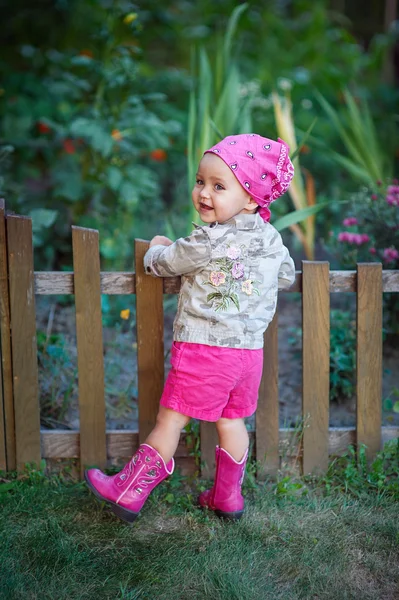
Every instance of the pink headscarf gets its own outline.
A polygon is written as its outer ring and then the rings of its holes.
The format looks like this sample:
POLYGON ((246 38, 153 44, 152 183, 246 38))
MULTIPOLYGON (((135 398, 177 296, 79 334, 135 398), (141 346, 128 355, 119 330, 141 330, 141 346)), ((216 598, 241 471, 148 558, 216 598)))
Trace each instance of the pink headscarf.
POLYGON ((294 167, 288 155, 289 149, 288 145, 278 137, 278 142, 255 134, 240 134, 226 137, 204 153, 216 153, 230 168, 243 188, 251 195, 261 208, 259 214, 265 222, 269 221, 271 214, 268 206, 275 200, 286 192, 294 175, 294 167))

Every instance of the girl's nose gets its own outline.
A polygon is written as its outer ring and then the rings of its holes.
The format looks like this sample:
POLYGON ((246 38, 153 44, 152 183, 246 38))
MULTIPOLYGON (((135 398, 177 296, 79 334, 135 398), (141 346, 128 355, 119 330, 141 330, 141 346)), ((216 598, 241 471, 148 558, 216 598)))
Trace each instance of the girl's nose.
POLYGON ((203 198, 209 198, 209 191, 207 187, 205 186, 201 189, 200 193, 200 197, 203 198))

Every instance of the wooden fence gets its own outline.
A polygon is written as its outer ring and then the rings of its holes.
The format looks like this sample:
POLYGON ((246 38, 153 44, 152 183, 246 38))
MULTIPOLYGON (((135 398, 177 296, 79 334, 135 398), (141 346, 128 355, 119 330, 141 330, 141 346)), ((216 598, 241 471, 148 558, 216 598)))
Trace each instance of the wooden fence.
MULTIPOLYGON (((26 463, 39 463, 41 459, 80 459, 81 470, 87 465, 106 466, 108 460, 130 457, 153 427, 164 382, 163 295, 179 293, 180 278, 157 279, 144 274, 143 258, 149 243, 141 240, 135 241, 135 272, 100 272, 99 235, 96 230, 72 227, 73 257, 74 272, 34 272, 31 219, 21 216, 5 215, 4 201, 0 201, 0 310, 1 344, 0 431, 0 470, 22 469, 26 463), (80 431, 40 430, 40 417, 36 334, 35 295, 75 294, 79 389, 80 431), (101 302, 101 294, 136 294, 137 318, 138 405, 139 415, 138 431, 106 431, 101 302)), ((283 458, 300 466, 299 472, 315 474, 326 470, 330 456, 343 454, 350 444, 366 444, 369 461, 373 458, 384 442, 399 435, 399 427, 381 427, 382 372, 382 292, 399 292, 399 271, 383 271, 380 263, 358 264, 356 271, 329 271, 329 263, 304 261, 290 292, 302 292, 303 338, 303 380, 302 413, 306 423, 299 444, 293 429, 279 429, 278 388, 277 314, 265 334, 264 371, 260 391, 255 432, 251 433, 254 451, 259 462, 258 477, 275 476, 283 458), (357 292, 357 416, 355 428, 329 428, 329 397, 330 293, 357 292)), ((214 468, 215 427, 202 422, 200 430, 203 475, 210 476, 214 468)), ((189 455, 183 433, 176 457, 184 473, 193 470, 195 460, 189 455)))

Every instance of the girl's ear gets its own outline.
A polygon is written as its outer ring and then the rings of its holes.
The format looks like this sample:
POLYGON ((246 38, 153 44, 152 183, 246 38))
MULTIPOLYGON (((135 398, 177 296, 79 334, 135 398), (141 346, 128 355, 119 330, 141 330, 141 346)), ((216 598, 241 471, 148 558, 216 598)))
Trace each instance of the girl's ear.
POLYGON ((258 203, 251 197, 249 197, 247 209, 248 210, 252 211, 258 207, 258 203))

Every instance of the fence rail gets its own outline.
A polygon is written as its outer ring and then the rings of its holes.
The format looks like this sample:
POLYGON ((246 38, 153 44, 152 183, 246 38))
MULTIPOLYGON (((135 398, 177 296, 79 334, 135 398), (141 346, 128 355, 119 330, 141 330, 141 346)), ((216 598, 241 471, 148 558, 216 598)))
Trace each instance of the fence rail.
MULTIPOLYGON (((39 463, 41 459, 80 459, 81 470, 88 465, 105 466, 108 460, 122 459, 131 455, 153 427, 164 382, 163 294, 177 294, 180 288, 180 278, 156 279, 144 274, 143 257, 149 243, 141 239, 135 241, 135 273, 100 273, 99 235, 96 230, 72 227, 72 237, 74 272, 33 272, 32 220, 24 216, 5 215, 4 201, 0 201, 0 321, 1 333, 0 448, 0 470, 22 469, 26 463, 39 463), (75 296, 80 425, 80 431, 41 430, 37 356, 35 295, 69 294, 75 296), (101 302, 101 294, 136 294, 138 393, 139 431, 106 431, 101 302)), ((259 463, 258 477, 277 475, 283 455, 303 473, 317 473, 325 471, 330 456, 343 454, 349 445, 366 444, 368 460, 372 459, 386 441, 399 436, 399 427, 381 427, 382 379, 382 293, 399 291, 399 271, 383 271, 380 263, 358 264, 356 271, 329 271, 329 263, 302 261, 302 272, 297 272, 294 286, 283 293, 298 292, 302 293, 303 361, 302 415, 306 424, 299 442, 295 429, 278 429, 278 347, 277 340, 278 312, 265 333, 264 366, 254 430, 251 434, 254 452, 259 463), (330 293, 355 292, 357 297, 357 405, 356 428, 329 428, 330 293)), ((210 476, 214 469, 215 427, 208 423, 200 423, 202 475, 210 476)), ((177 454, 177 463, 186 473, 194 469, 194 460, 187 448, 183 433, 177 454)))

